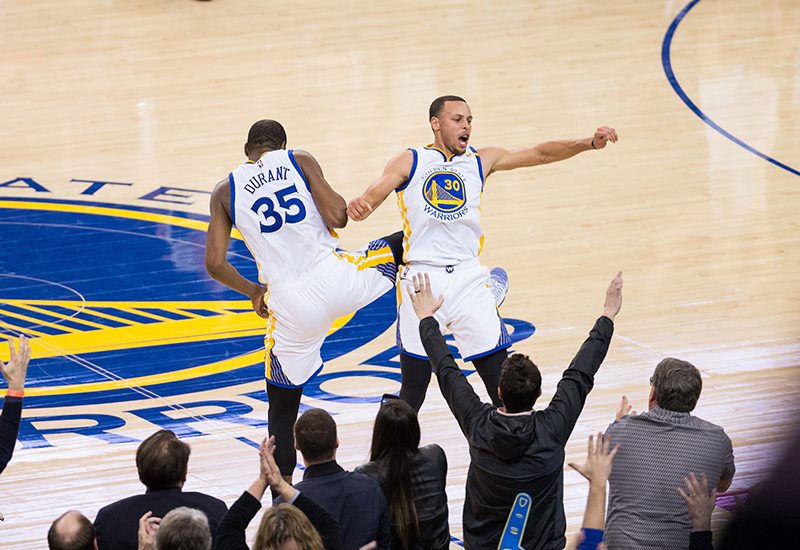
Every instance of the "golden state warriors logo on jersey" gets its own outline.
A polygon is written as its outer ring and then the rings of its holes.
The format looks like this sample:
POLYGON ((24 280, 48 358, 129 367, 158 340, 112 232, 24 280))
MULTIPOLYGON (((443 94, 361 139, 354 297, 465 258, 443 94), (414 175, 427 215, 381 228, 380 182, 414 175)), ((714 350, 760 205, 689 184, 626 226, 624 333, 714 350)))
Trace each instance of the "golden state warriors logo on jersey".
POLYGON ((425 200, 425 212, 433 218, 446 221, 454 220, 462 217, 468 212, 466 188, 463 177, 454 169, 438 167, 433 169, 426 175, 422 189, 423 196, 425 200))

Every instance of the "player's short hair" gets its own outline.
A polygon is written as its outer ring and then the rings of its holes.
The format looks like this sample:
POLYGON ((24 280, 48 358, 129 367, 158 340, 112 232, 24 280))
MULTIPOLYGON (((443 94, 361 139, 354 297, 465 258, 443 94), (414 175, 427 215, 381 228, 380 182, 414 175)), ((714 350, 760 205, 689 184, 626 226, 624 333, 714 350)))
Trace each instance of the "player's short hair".
POLYGON ((429 108, 429 120, 435 117, 439 116, 446 102, 453 101, 463 102, 466 103, 466 100, 458 96, 452 95, 446 95, 437 98, 432 102, 429 108))
POLYGON ((695 407, 702 390, 702 380, 699 370, 689 362, 673 358, 666 358, 657 365, 650 381, 655 390, 655 398, 659 407, 672 411, 683 412, 692 411, 695 407))
POLYGON ((161 550, 210 550, 212 545, 212 538, 207 517, 201 510, 185 507, 178 507, 168 512, 163 518, 159 526, 156 537, 156 549, 161 550))
POLYGON ((539 369, 526 355, 517 353, 510 356, 505 360, 502 366, 499 381, 502 402, 507 412, 512 413, 530 410, 541 393, 542 378, 539 369))
POLYGON ((247 145, 251 147, 267 147, 271 149, 279 149, 286 143, 287 139, 285 130, 281 124, 274 120, 265 119, 255 122, 251 127, 248 134, 247 145))
POLYGON ((93 524, 84 515, 77 511, 71 510, 61 515, 52 523, 47 535, 48 544, 49 550, 93 550, 94 546, 95 532, 93 524), (76 524, 69 527, 63 525, 63 521, 68 515, 73 516, 76 524))
POLYGON ((335 421, 329 413, 322 409, 310 409, 301 415, 297 421, 294 428, 296 445, 306 461, 310 463, 317 463, 331 459, 337 446, 337 429, 335 421))
POLYGON ((136 464, 140 481, 149 489, 155 490, 179 487, 186 478, 189 457, 191 450, 189 445, 183 442, 171 430, 159 430, 144 440, 137 449, 136 458, 136 464))

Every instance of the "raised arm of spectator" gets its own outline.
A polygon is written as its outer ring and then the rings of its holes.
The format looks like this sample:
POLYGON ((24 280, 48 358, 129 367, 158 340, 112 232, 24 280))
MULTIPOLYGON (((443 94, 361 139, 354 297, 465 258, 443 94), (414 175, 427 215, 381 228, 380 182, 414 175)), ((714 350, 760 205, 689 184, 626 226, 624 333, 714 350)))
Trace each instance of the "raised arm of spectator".
POLYGON ((686 491, 681 488, 676 489, 687 505, 692 522, 692 531, 690 537, 690 545, 689 550, 713 550, 713 543, 711 527, 711 518, 715 505, 717 490, 713 490, 709 493, 706 475, 702 473, 698 479, 693 472, 684 479, 686 491))
POLYGON ((8 342, 9 348, 9 360, 7 364, 0 360, 0 371, 7 383, 7 389, 2 412, 0 416, 0 474, 4 470, 11 459, 19 430, 24 392, 24 386, 31 354, 28 340, 23 334, 19 339, 19 347, 17 351, 11 338, 8 342))
POLYGON ((565 445, 582 410, 586 397, 593 387, 594 376, 605 358, 614 330, 614 319, 621 309, 623 280, 620 271, 607 286, 602 316, 598 318, 587 339, 583 344, 567 370, 563 374, 553 398, 541 416, 560 444, 565 445))
POLYGON ((483 409, 491 409, 491 405, 482 403, 472 387, 456 363, 442 335, 437 321, 433 316, 443 303, 443 297, 434 298, 430 288, 429 275, 414 275, 414 290, 409 289, 408 293, 416 314, 420 320, 419 329, 422 342, 437 378, 442 394, 465 435, 468 435, 472 421, 483 409))
POLYGON ((589 493, 582 526, 583 540, 577 550, 594 550, 603 539, 605 516, 606 483, 611 472, 613 459, 619 447, 617 444, 612 450, 610 438, 597 433, 597 440, 590 434, 586 461, 582 466, 571 462, 569 466, 585 477, 590 483, 589 493))

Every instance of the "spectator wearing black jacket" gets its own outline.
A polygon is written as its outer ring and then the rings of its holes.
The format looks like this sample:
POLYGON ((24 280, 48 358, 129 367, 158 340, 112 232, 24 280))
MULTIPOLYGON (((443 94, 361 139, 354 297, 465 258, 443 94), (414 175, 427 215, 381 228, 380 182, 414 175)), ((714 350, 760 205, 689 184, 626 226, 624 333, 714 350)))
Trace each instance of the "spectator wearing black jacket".
POLYGON ((355 469, 379 481, 387 501, 392 524, 392 550, 432 550, 449 549, 450 543, 446 486, 447 464, 446 456, 441 446, 434 444, 419 448, 421 433, 416 411, 407 403, 393 396, 384 396, 389 399, 380 406, 374 425, 369 462, 355 469))
POLYGON ((228 509, 221 499, 198 492, 182 491, 187 477, 190 447, 169 430, 159 430, 143 441, 137 449, 136 462, 139 479, 147 489, 145 494, 132 496, 107 505, 99 510, 94 522, 99 550, 136 550, 138 546, 137 536, 140 518, 149 511, 156 517, 163 518, 170 510, 183 506, 200 510, 207 516, 211 533, 215 532, 218 524, 228 509))
POLYGON ((496 549, 509 513, 517 494, 523 492, 530 494, 532 505, 521 546, 530 550, 550 550, 564 548, 566 523, 563 505, 563 481, 564 447, 582 410, 587 395, 592 388, 595 374, 605 357, 613 332, 613 321, 622 304, 622 277, 620 272, 610 283, 606 292, 603 314, 596 322, 587 339, 564 373, 551 402, 544 410, 533 411, 533 405, 541 393, 541 376, 536 366, 524 355, 514 354, 503 363, 498 391, 503 406, 499 408, 481 401, 453 359, 433 315, 442 303, 442 298, 433 298, 427 278, 414 277, 414 292, 408 292, 420 321, 420 334, 443 395, 469 443, 471 460, 467 476, 463 523, 465 545, 472 549, 496 549))

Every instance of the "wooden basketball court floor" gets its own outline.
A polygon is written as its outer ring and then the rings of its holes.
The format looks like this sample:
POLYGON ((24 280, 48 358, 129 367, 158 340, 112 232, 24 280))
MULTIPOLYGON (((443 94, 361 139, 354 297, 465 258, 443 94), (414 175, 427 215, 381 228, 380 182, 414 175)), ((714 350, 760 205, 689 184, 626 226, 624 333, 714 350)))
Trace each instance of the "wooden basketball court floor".
MULTIPOLYGON (((762 478, 795 423, 800 379, 799 307, 800 211, 800 6, 792 0, 631 1, 391 2, 74 1, 4 1, 0 7, 0 172, 0 326, 5 337, 25 331, 35 338, 22 429, 13 460, 0 479, 0 547, 43 548, 48 524, 66 509, 79 509, 89 517, 112 500, 141 492, 133 459, 138 442, 161 426, 175 429, 193 445, 187 489, 208 492, 232 503, 258 473, 254 443, 266 433, 261 359, 263 326, 239 297, 207 279, 202 261, 208 191, 240 162, 248 125, 260 118, 278 118, 288 130, 289 146, 313 152, 334 187, 349 201, 376 177, 391 154, 430 141, 426 107, 435 96, 452 93, 466 97, 475 116, 472 144, 517 147, 557 138, 587 137, 601 124, 617 128, 620 142, 559 164, 493 175, 483 196, 484 265, 506 267, 512 285, 502 313, 515 333, 514 350, 530 354, 544 372, 543 406, 602 307, 604 287, 617 270, 625 271, 624 302, 613 343, 567 448, 569 461, 581 461, 587 436, 609 425, 621 394, 645 408, 649 376, 658 360, 671 355, 692 361, 704 374, 704 390, 695 414, 725 427, 733 440, 738 469, 731 492, 745 492, 762 478)), ((365 461, 379 395, 399 390, 391 295, 337 326, 326 346, 325 375, 302 402, 332 411, 340 428, 339 461, 349 469, 365 461)), ((468 449, 434 383, 420 415, 424 442, 443 445, 449 460, 448 488, 452 534, 459 540, 468 449)), ((353 248, 401 226, 392 198, 368 220, 342 230, 343 247, 353 248)), ((564 499, 571 533, 580 526, 588 486, 576 473, 566 470, 564 499)), ((251 277, 255 271, 242 242, 234 240, 232 261, 251 277)), ((722 499, 715 517, 719 526, 732 499, 722 499)))

